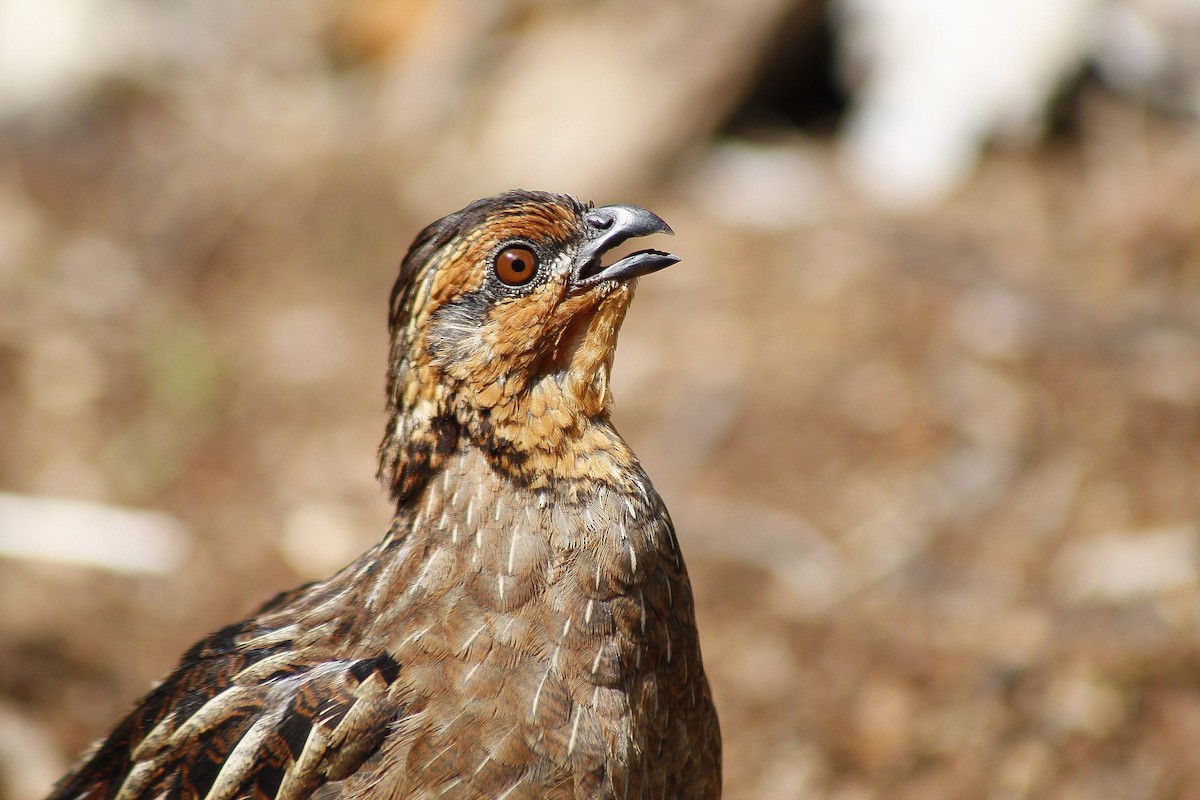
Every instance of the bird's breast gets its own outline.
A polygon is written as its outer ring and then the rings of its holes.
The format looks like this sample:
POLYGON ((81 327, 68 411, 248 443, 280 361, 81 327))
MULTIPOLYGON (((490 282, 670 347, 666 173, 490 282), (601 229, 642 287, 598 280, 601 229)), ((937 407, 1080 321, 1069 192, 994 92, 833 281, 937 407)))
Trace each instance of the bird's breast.
MULTIPOLYGON (((401 664, 401 685, 407 685, 415 715, 393 746, 437 771, 439 749, 479 751, 466 757, 510 764, 513 778, 532 763, 545 774, 525 776, 527 780, 551 781, 555 771, 612 788, 628 780, 641 785, 674 759, 675 739, 695 713, 707 713, 710 708, 700 661, 689 586, 671 524, 658 496, 641 474, 632 493, 604 486, 563 494, 511 485, 478 454, 464 451, 397 523, 396 535, 385 547, 364 600, 374 620, 374 633, 401 664)), ((446 780, 462 770, 446 761, 446 780)))

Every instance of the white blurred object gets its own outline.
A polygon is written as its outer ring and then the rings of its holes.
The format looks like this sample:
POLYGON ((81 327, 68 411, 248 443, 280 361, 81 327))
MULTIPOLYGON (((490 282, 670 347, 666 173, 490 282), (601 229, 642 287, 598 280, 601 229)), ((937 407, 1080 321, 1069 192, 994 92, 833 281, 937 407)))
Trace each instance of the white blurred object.
POLYGON ((1079 69, 1090 50, 1101 0, 837 0, 834 9, 840 24, 842 65, 854 84, 855 108, 845 134, 845 156, 850 176, 865 194, 889 208, 925 206, 942 198, 969 174, 985 141, 994 134, 1024 137, 1037 133, 1046 103, 1066 78, 1079 69))
POLYGON ((13 557, 89 566, 129 574, 165 574, 177 570, 184 562, 190 549, 190 535, 182 523, 166 513, 121 508, 105 505, 53 498, 0 493, 0 557, 13 557))
POLYGON ((817 223, 823 214, 822 200, 825 195, 826 176, 821 172, 819 156, 806 150, 802 143, 766 144, 730 140, 714 144, 691 173, 688 184, 689 194, 707 214, 730 224, 758 230, 786 230, 817 223))
POLYGON ((1177 113, 1200 114, 1200 0, 841 0, 833 0, 832 8, 839 33, 840 65, 854 96, 854 109, 844 134, 844 161, 851 179, 865 195, 884 206, 899 209, 925 207, 941 200, 969 176, 984 144, 992 138, 1021 142, 1034 140, 1041 131, 1046 108, 1063 84, 1094 60, 1104 80, 1118 90, 1177 113))
POLYGON ((1097 65, 1105 80, 1119 90, 1139 97, 1172 111, 1200 116, 1200 0, 1123 0, 1109 5, 1102 19, 1097 65))
POLYGON ((102 79, 122 71, 122 64, 136 60, 144 37, 140 35, 137 16, 129 4, 120 0, 0 0, 0 119, 50 109, 61 103, 77 98, 102 79))
POLYGON ((1058 581, 1067 596, 1076 601, 1127 602, 1153 597, 1173 590, 1193 586, 1197 580, 1197 571, 1200 560, 1200 532, 1195 525, 1187 524, 1176 527, 1145 531, 1126 531, 1073 542, 1063 550, 1056 562, 1058 581))
POLYGON ((327 575, 345 565, 360 552, 351 532, 357 525, 352 510, 339 503, 311 499, 302 503, 287 516, 279 549, 289 566, 299 574, 315 579, 327 575))
POLYGON ((0 704, 0 796, 13 800, 37 800, 45 795, 49 788, 68 766, 62 754, 56 747, 44 721, 27 718, 13 707, 6 704, 0 704))

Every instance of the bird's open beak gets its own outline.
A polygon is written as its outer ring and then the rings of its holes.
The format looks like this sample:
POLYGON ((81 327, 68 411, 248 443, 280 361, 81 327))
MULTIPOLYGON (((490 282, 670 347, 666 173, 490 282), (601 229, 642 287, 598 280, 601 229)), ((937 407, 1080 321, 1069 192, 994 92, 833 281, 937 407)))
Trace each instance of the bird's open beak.
POLYGON ((626 281, 662 269, 678 262, 679 258, 672 254, 652 249, 635 252, 607 265, 602 264, 602 256, 629 239, 657 233, 674 234, 666 222, 648 210, 632 205, 610 205, 588 211, 584 216, 584 221, 592 235, 579 249, 572 272, 572 287, 578 289, 585 289, 607 280, 626 281))

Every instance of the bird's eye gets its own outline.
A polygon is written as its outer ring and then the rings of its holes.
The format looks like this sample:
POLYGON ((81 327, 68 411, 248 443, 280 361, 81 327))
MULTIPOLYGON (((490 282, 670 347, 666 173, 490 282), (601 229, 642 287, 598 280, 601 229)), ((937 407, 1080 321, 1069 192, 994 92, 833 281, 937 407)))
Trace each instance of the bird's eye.
POLYGON ((536 254, 528 247, 523 245, 513 245, 501 250, 495 258, 493 267, 496 275, 501 282, 509 286, 521 286, 530 282, 537 272, 538 263, 536 254))

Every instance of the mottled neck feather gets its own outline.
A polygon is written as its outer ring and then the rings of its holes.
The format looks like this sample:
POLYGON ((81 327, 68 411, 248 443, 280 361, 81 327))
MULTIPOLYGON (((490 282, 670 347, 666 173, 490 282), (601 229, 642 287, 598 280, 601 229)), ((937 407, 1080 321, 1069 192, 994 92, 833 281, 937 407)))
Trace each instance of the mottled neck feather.
POLYGON ((633 294, 633 286, 619 286, 598 302, 585 296, 569 297, 561 302, 565 318, 571 320, 544 345, 524 359, 513 359, 522 366, 481 380, 475 374, 455 375, 429 359, 420 332, 412 326, 393 329, 393 367, 389 375, 389 421, 380 450, 379 477, 401 506, 415 500, 429 481, 436 478, 449 456, 463 446, 476 448, 494 468, 533 490, 555 486, 573 492, 597 484, 628 490, 640 468, 635 456, 611 424, 610 376, 618 333, 633 294))
MULTIPOLYGON (((516 485, 477 448, 466 446, 449 455, 441 469, 410 503, 401 505, 384 540, 332 578, 305 589, 283 612, 305 618, 302 627, 321 631, 339 622, 338 609, 350 605, 370 611, 354 619, 372 630, 358 630, 350 636, 380 636, 382 641, 399 630, 411 635, 415 614, 441 612, 423 599, 467 590, 471 600, 459 605, 456 614, 470 609, 512 614, 545 591, 560 598, 551 605, 568 613, 591 600, 607 603, 617 596, 643 593, 643 599, 689 592, 677 541, 668 513, 645 473, 636 465, 626 474, 629 484, 625 489, 593 484, 585 494, 568 485, 537 488, 516 485)), ((562 619, 547 622, 546 635, 560 633, 562 619)), ((653 599, 654 614, 664 613, 669 600, 653 599)), ((446 619, 429 620, 430 625, 449 625, 446 619)))

